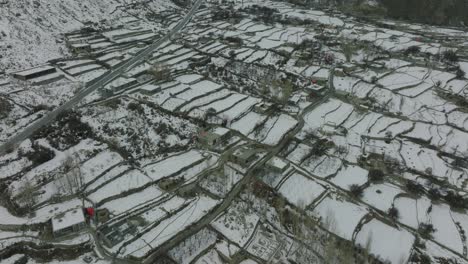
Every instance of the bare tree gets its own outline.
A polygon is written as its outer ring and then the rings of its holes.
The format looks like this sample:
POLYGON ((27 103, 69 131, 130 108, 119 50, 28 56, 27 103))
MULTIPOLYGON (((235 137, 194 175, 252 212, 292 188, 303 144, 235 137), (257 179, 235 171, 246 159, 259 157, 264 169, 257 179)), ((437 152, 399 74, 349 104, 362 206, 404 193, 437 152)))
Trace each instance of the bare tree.
POLYGON ((171 71, 169 67, 166 65, 162 63, 156 63, 150 68, 149 72, 153 75, 156 80, 161 80, 161 81, 165 80, 169 80, 171 71))
POLYGON ((28 180, 21 186, 19 190, 20 194, 17 197, 18 202, 23 205, 24 205, 28 212, 32 214, 32 209, 36 202, 35 188, 34 187, 31 182, 31 181, 28 180))
POLYGON ((76 194, 84 183, 83 175, 82 175, 80 167, 80 158, 77 156, 68 155, 64 161, 63 166, 65 172, 63 176, 59 180, 59 188, 64 192, 71 195, 76 194))

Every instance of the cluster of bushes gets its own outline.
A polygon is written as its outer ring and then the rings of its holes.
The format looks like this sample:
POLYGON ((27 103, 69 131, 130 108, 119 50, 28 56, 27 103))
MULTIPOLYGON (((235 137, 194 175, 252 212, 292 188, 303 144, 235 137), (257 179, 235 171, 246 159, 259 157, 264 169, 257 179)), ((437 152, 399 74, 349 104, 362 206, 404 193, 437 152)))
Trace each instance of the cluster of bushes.
POLYGON ((280 13, 279 12, 278 9, 268 7, 264 6, 253 5, 250 7, 241 10, 247 13, 255 14, 256 15, 255 20, 264 22, 265 23, 273 23, 275 20, 276 15, 280 13))
MULTIPOLYGON (((437 188, 433 187, 427 191, 428 196, 433 200, 445 200, 451 207, 463 209, 468 209, 468 198, 464 197, 461 195, 453 191, 446 191, 442 192, 437 188)), ((409 193, 419 195, 425 193, 425 188, 420 184, 414 181, 408 180, 406 184, 406 187, 409 193)))
POLYGON ((236 20, 233 22, 240 22, 244 16, 243 16, 241 12, 236 12, 233 8, 227 9, 220 8, 216 8, 211 11, 211 16, 213 21, 216 21, 230 19, 236 20))
POLYGON ((128 104, 128 109, 132 111, 134 111, 141 115, 144 115, 145 113, 144 107, 140 104, 136 102, 132 102, 128 104))
POLYGON ((11 103, 7 100, 0 97, 0 118, 3 118, 7 116, 12 109, 12 107, 11 103))
POLYGON ((456 25, 459 26, 461 22, 468 23, 468 6, 465 0, 452 0, 448 1, 434 0, 380 0, 381 4, 386 10, 386 15, 395 18, 415 21, 424 23, 441 25, 446 24, 456 25))
POLYGON ((358 198, 362 197, 363 193, 363 189, 357 184, 353 184, 349 186, 350 193, 355 197, 358 198))
POLYGON ((55 148, 62 150, 66 149, 77 144, 82 140, 89 138, 93 138, 94 134, 90 126, 86 124, 81 121, 81 116, 78 112, 72 111, 68 111, 63 113, 58 116, 55 122, 39 130, 33 137, 33 139, 46 138, 51 144, 55 148))
POLYGON ((314 143, 312 147, 311 154, 313 156, 321 156, 327 154, 330 149, 334 146, 334 144, 333 142, 326 139, 319 139, 314 143))
POLYGON ((25 153, 24 155, 36 166, 44 163, 54 158, 55 155, 53 151, 37 144, 33 144, 33 150, 35 151, 25 153))
POLYGON ((432 224, 428 223, 420 223, 418 229, 418 231, 421 236, 426 239, 430 239, 432 237, 432 233, 433 233, 436 231, 433 226, 432 224))
POLYGON ((243 40, 239 37, 229 36, 231 37, 226 37, 225 40, 226 41, 230 43, 237 44, 235 45, 242 46, 243 42, 243 40))

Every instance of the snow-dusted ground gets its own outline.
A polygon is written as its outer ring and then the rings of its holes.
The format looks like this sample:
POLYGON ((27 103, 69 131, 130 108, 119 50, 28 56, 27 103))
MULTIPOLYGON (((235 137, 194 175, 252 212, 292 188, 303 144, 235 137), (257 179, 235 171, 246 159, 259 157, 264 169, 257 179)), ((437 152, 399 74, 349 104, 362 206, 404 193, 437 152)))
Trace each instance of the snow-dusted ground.
POLYGON ((95 1, 70 1, 66 2, 55 0, 38 0, 33 3, 25 0, 6 1, 0 10, 0 31, 1 37, 0 56, 0 71, 19 69, 45 63, 50 60, 70 55, 63 41, 63 34, 78 30, 83 27, 89 22, 100 22, 104 19, 104 26, 108 27, 126 23, 124 18, 136 11, 143 19, 145 13, 161 11, 175 6, 169 1, 152 0, 149 4, 144 1, 137 1, 137 3, 145 2, 144 6, 135 5, 128 8, 119 0, 95 1))
MULTIPOLYGON (((289 251, 301 236, 284 215, 301 212, 318 219, 322 227, 342 238, 368 248, 372 254, 392 263, 406 263, 412 253, 423 252, 432 258, 443 257, 466 263, 467 245, 462 233, 468 232, 467 212, 448 205, 442 197, 433 202, 427 196, 428 190, 453 191, 466 198, 468 175, 465 162, 468 151, 468 113, 462 101, 468 98, 468 82, 442 61, 416 54, 408 55, 401 53, 410 46, 417 46, 426 54, 439 54, 450 46, 459 49, 460 69, 467 71, 465 32, 400 23, 390 29, 313 9, 302 9, 285 2, 259 1, 235 1, 234 9, 256 5, 279 9, 277 13, 297 20, 298 24, 265 23, 243 10, 244 19, 212 21, 211 6, 198 12, 183 33, 166 42, 144 63, 132 68, 113 85, 136 81, 112 99, 96 92, 76 109, 94 137, 62 151, 56 149, 44 138, 24 142, 19 149, 0 157, 0 179, 14 198, 19 200, 28 182, 35 188, 34 215, 19 216, 0 206, 0 225, 46 223, 52 216, 85 205, 109 210, 111 218, 119 218, 135 226, 140 238, 128 233, 118 245, 107 250, 122 257, 133 256, 140 260, 210 212, 217 205, 226 201, 226 211, 216 215, 192 236, 186 237, 166 254, 177 263, 224 263, 240 251, 248 251, 256 260, 246 259, 241 263, 276 263, 273 258, 289 251), (271 171, 267 166, 254 172, 232 160, 229 150, 217 146, 215 154, 197 142, 198 135, 211 125, 227 127, 235 135, 219 145, 235 148, 245 144, 262 150, 262 158, 268 151, 292 164, 284 171, 271 171), (83 186, 68 190, 66 184, 70 172, 63 163, 70 154, 79 157, 83 186), (294 76, 291 97, 279 103, 281 91, 271 91, 268 82, 294 76), (435 230, 425 243, 426 250, 412 243, 422 223, 432 224, 435 230), (51 160, 37 164, 30 155, 33 142, 55 153, 51 160), (168 80, 156 81, 146 71, 159 63, 173 72, 168 80), (382 169, 383 179, 375 183, 367 173, 372 169, 382 169), (416 194, 408 188, 408 181, 418 182, 426 194, 416 194), (341 42, 356 44, 348 62, 341 42), (287 199, 287 205, 275 209, 272 204, 285 202, 272 196, 270 191, 287 199), (304 123, 299 133, 286 142, 283 137, 304 123), (83 202, 72 193, 81 190, 88 200, 83 202), (390 219, 388 209, 398 209, 398 217, 390 219), (228 42, 225 37, 240 38, 238 46, 228 42), (334 58, 333 66, 323 60, 330 55, 334 58), (336 91, 327 89, 331 76, 336 91), (311 41, 304 47, 297 46, 304 40, 311 41), (314 91, 322 87, 326 97, 314 91), (422 38, 418 32, 433 32, 422 38), (274 149, 281 143, 286 143, 282 150, 274 149), (255 189, 244 188, 251 183, 255 189), (261 200, 263 207, 255 206, 261 200)), ((56 57, 74 57, 65 47, 63 35, 93 22, 105 31, 71 36, 71 40, 90 44, 92 51, 85 57, 52 63, 66 78, 46 85, 33 86, 35 82, 58 75, 51 74, 26 83, 0 74, 0 96, 13 104, 12 111, 0 119, 0 142, 4 140, 47 112, 47 108, 60 105, 87 82, 136 54, 147 44, 138 41, 157 36, 174 27, 183 15, 171 2, 162 0, 125 2, 114 0, 104 2, 10 1, 0 8, 0 70, 9 72, 44 63, 56 57)), ((39 242, 39 238, 12 238, 17 232, 1 232, 0 236, 8 237, 8 245, 19 240, 39 242)), ((38 232, 26 232, 21 235, 39 236, 38 232)), ((1 262, 14 262, 18 256, 14 256, 1 262)))

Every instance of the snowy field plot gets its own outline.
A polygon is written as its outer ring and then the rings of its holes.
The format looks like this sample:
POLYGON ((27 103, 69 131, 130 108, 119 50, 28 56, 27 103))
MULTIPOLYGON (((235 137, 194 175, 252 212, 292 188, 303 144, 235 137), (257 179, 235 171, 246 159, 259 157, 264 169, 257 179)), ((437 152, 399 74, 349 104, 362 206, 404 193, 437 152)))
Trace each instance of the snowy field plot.
POLYGON ((426 172, 427 168, 431 168, 432 172, 431 174, 435 177, 444 178, 451 174, 452 168, 448 167, 447 163, 437 155, 437 152, 431 149, 424 148, 411 142, 405 141, 402 145, 401 151, 400 152, 408 167, 421 172, 426 172))
POLYGON ((192 101, 181 108, 180 111, 184 112, 188 112, 194 108, 199 106, 206 105, 214 101, 223 99, 224 98, 228 96, 232 93, 227 89, 223 89, 219 91, 208 95, 198 99, 192 101))
POLYGON ((383 260, 388 261, 393 264, 403 263, 407 263, 410 256, 415 238, 411 233, 403 229, 398 230, 373 218, 370 222, 365 224, 356 236, 356 243, 364 247, 366 246, 368 241, 370 240, 370 253, 380 257, 383 260))
POLYGON ((293 129, 297 124, 297 120, 289 116, 290 115, 281 114, 275 123, 271 128, 267 135, 262 141, 263 144, 271 145, 275 145, 279 143, 286 133, 293 129))
POLYGON ((324 155, 319 157, 312 157, 304 161, 302 165, 304 169, 305 169, 310 173, 317 177, 326 178, 333 175, 337 173, 337 171, 341 168, 342 164, 342 160, 338 158, 332 156, 328 156, 324 155))
POLYGON ((139 192, 120 198, 107 202, 101 205, 102 208, 108 209, 111 214, 117 215, 125 213, 134 208, 157 199, 163 194, 161 190, 155 186, 151 186, 139 192))
POLYGON ((194 150, 190 150, 190 151, 177 155, 172 156, 168 158, 146 166, 144 168, 145 173, 153 179, 154 182, 162 178, 170 176, 180 171, 185 168, 190 166, 204 159, 200 152, 194 150))
POLYGON ((220 116, 226 117, 228 121, 232 121, 251 109, 254 105, 261 101, 260 100, 260 99, 253 97, 249 96, 248 98, 238 103, 231 108, 219 113, 220 116))
MULTIPOLYGON (((451 214, 452 217, 454 222, 456 223, 458 222, 460 226, 460 227, 467 235, 468 229, 468 216, 467 214, 463 214, 458 212, 452 211, 451 214)), ((465 246, 468 247, 468 240, 465 241, 465 246)))
POLYGON ((398 69, 396 73, 391 74, 384 77, 377 82, 382 85, 388 89, 394 90, 398 90, 406 87, 415 86, 421 83, 424 79, 427 73, 428 73, 426 68, 418 67, 406 67, 398 69))
POLYGON ((224 263, 221 258, 219 254, 215 249, 211 249, 197 260, 195 263, 196 264, 222 264, 224 263))
POLYGON ((432 204, 432 209, 430 215, 433 226, 435 230, 433 234, 434 240, 463 255, 463 243, 461 239, 460 235, 454 222, 453 221, 451 211, 449 206, 445 204, 432 204))
POLYGON ((115 165, 125 160, 121 157, 118 153, 107 150, 100 153, 94 157, 87 161, 82 164, 80 168, 82 177, 83 177, 83 182, 86 183, 90 182, 105 171, 115 165))
POLYGON ((175 177, 185 180, 185 184, 195 181, 197 179, 196 176, 215 165, 216 164, 218 160, 218 156, 214 155, 205 158, 202 162, 184 170, 179 174, 175 177))
POLYGON ((298 173, 294 173, 280 186, 279 191, 288 201, 295 205, 300 207, 304 207, 309 205, 322 194, 326 190, 323 186, 313 181, 298 173))
POLYGON ((94 203, 99 203, 104 199, 121 194, 122 193, 132 190, 132 189, 141 187, 151 182, 151 178, 145 175, 138 170, 133 170, 128 172, 124 175, 112 181, 88 196, 94 203))
POLYGON ((394 200, 394 204, 395 208, 399 211, 399 217, 398 221, 415 229, 418 229, 419 225, 423 223, 429 223, 430 221, 429 209, 431 205, 431 201, 428 198, 424 197, 417 199, 412 198, 404 196, 400 196, 394 200))
POLYGON ((9 162, 0 166, 0 172, 1 170, 0 178, 7 178, 16 174, 20 172, 29 166, 33 165, 33 163, 27 158, 23 157, 23 158, 9 162))
POLYGON ((159 246, 184 229, 188 226, 197 221, 202 217, 217 204, 217 201, 203 196, 196 199, 188 206, 170 218, 163 221, 157 226, 144 234, 142 237, 126 246, 124 252, 125 255, 130 255, 139 258, 141 258, 148 254, 151 250, 159 246))
POLYGON ((357 205, 347 201, 340 197, 326 197, 314 208, 312 214, 321 217, 321 221, 329 231, 347 240, 352 240, 355 229, 363 218, 368 212, 366 208, 357 205))
POLYGON ((202 96, 203 96, 208 93, 213 92, 220 89, 222 86, 211 81, 205 80, 204 80, 197 83, 190 85, 191 89, 185 92, 178 94, 177 97, 186 101, 190 101, 197 97, 202 96))
POLYGON ((292 162, 297 164, 301 164, 302 162, 312 150, 312 147, 309 146, 301 143, 297 145, 297 147, 292 151, 291 151, 287 157, 288 160, 292 162))
POLYGON ((244 135, 246 135, 246 136, 251 133, 256 126, 264 120, 267 116, 262 115, 252 111, 235 122, 231 124, 231 129, 233 129, 238 131, 244 135))
POLYGON ((210 224, 214 227, 214 228, 225 236, 230 240, 236 243, 242 247, 246 244, 254 232, 259 218, 254 212, 251 212, 251 209, 248 204, 242 201, 236 201, 231 205, 226 213, 222 215, 210 224))
POLYGON ((336 176, 331 179, 331 182, 336 185, 346 190, 349 190, 351 185, 355 184, 356 185, 361 186, 365 184, 367 182, 368 178, 368 171, 358 166, 352 165, 345 167, 344 165, 341 169, 337 174, 336 176))
MULTIPOLYGON (((177 196, 172 196, 171 198, 161 204, 158 203, 157 205, 150 209, 139 215, 140 216, 146 220, 147 226, 148 226, 162 219, 168 215, 169 213, 173 212, 186 205, 190 203, 191 202, 177 196)), ((141 231, 145 228, 141 228, 140 232, 141 231)))
POLYGON ((130 166, 126 164, 122 164, 112 168, 96 180, 94 181, 90 184, 85 187, 86 192, 87 191, 91 191, 103 185, 107 182, 110 181, 115 178, 120 176, 125 173, 131 170, 130 166))
POLYGON ((247 97, 246 95, 235 93, 232 94, 232 95, 224 99, 211 103, 211 104, 200 107, 200 109, 205 110, 207 110, 211 108, 215 110, 217 114, 218 113, 230 108, 247 97))
POLYGON ((320 105, 310 112, 304 117, 305 124, 304 131, 309 130, 307 129, 315 130, 319 128, 328 123, 332 124, 335 126, 337 126, 344 122, 349 115, 353 110, 353 106, 334 99, 332 99, 325 103, 320 105))
POLYGON ((260 142, 264 139, 265 139, 267 135, 272 128, 275 124, 279 118, 279 116, 275 116, 277 115, 273 116, 269 116, 267 120, 260 126, 258 126, 255 130, 251 132, 248 136, 250 139, 255 140, 260 142))
POLYGON ((376 184, 372 185, 364 190, 362 200, 363 201, 380 210, 386 212, 392 207, 395 197, 403 192, 399 187, 394 185, 385 183, 386 184, 376 184))
POLYGON ((205 228, 195 234, 195 235, 191 236, 169 251, 168 254, 171 258, 177 261, 177 263, 185 264, 189 264, 193 260, 200 254, 205 250, 212 245, 216 243, 217 238, 217 234, 209 229, 205 228))
POLYGON ((203 76, 198 74, 187 74, 185 75, 181 75, 175 78, 175 80, 180 82, 181 83, 189 85, 196 82, 201 80, 202 78, 203 80, 203 76))

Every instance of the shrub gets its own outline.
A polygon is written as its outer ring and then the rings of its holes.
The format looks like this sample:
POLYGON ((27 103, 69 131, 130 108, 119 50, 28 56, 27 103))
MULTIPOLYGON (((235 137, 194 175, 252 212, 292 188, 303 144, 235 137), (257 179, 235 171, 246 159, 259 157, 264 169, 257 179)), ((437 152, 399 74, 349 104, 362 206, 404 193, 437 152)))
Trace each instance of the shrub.
POLYGON ((369 177, 372 182, 381 182, 384 178, 384 174, 382 170, 378 169, 371 169, 369 172, 369 177))
POLYGON ((410 180, 408 180, 406 184, 406 187, 410 193, 417 194, 423 193, 424 191, 424 187, 418 183, 410 180))
POLYGON ((33 112, 38 112, 44 110, 50 110, 50 106, 49 108, 48 106, 44 104, 40 104, 33 107, 33 112))
POLYGON ((141 104, 134 102, 132 102, 128 104, 128 109, 132 111, 135 111, 140 114, 144 114, 145 112, 143 106, 141 104))
POLYGON ((78 144, 82 140, 87 138, 91 138, 94 136, 93 132, 91 128, 88 124, 81 122, 81 116, 78 112, 70 111, 65 111, 57 116, 56 122, 42 128, 33 135, 33 139, 46 138, 48 139, 52 146, 58 149, 63 150, 71 146, 78 144))
POLYGON ((357 184, 353 184, 349 186, 351 194, 355 197, 358 198, 360 198, 362 196, 363 192, 362 188, 358 185, 357 184))
POLYGON ((420 52, 421 48, 418 46, 412 46, 408 47, 405 51, 405 55, 416 54, 420 52))
POLYGON ((37 144, 34 144, 33 147, 34 151, 32 152, 25 153, 25 155, 28 159, 32 161, 34 165, 37 165, 42 164, 50 160, 55 156, 54 152, 49 149, 48 149, 37 144))
POLYGON ((428 192, 429 197, 433 200, 437 200, 440 199, 440 193, 438 189, 436 188, 431 188, 428 192))
POLYGON ((119 103, 120 105, 121 100, 119 98, 115 98, 110 100, 109 100, 105 102, 104 101, 104 106, 108 107, 115 110, 116 108, 117 110, 119 103))
POLYGON ((21 257, 14 262, 14 264, 24 264, 28 263, 29 258, 27 258, 29 257, 25 255, 21 257))
POLYGON ((388 211, 388 215, 394 220, 397 220, 399 217, 399 213, 398 209, 392 206, 388 211))
POLYGON ((465 76, 466 74, 459 66, 456 72, 456 78, 459 79, 463 79, 465 76))
POLYGON ((242 46, 243 42, 243 40, 239 37, 229 36, 231 37, 226 37, 225 39, 227 42, 235 44, 239 46, 242 46))
POLYGON ((468 199, 465 199, 460 195, 459 194, 452 191, 449 191, 445 197, 446 201, 448 202, 450 206, 458 208, 468 208, 468 201, 465 201, 468 199))
POLYGON ((328 150, 333 146, 333 142, 329 141, 325 139, 320 139, 316 141, 312 147, 311 154, 313 156, 321 156, 327 154, 328 150))
POLYGON ((0 97, 0 118, 7 116, 12 109, 12 107, 11 103, 7 100, 0 97))
POLYGON ((442 55, 443 55, 444 60, 448 61, 449 62, 453 63, 458 61, 458 56, 455 51, 451 50, 446 50, 448 51, 444 51, 442 55))
POLYGON ((432 235, 433 232, 435 232, 435 230, 432 224, 428 223, 420 223, 418 230, 418 231, 421 235, 423 238, 430 239, 432 235))

